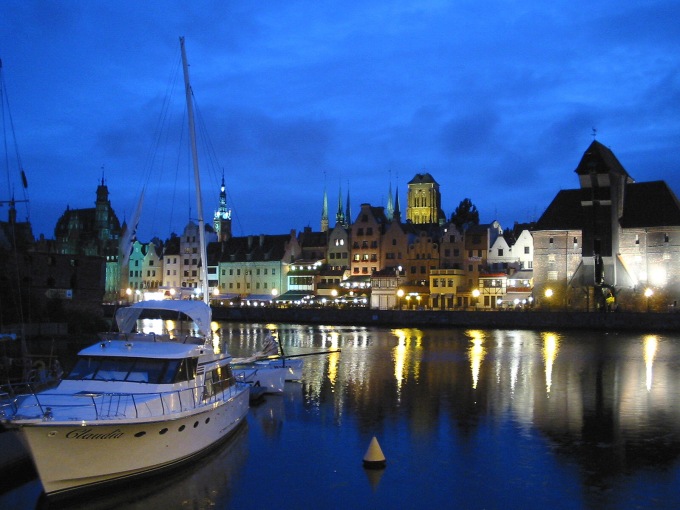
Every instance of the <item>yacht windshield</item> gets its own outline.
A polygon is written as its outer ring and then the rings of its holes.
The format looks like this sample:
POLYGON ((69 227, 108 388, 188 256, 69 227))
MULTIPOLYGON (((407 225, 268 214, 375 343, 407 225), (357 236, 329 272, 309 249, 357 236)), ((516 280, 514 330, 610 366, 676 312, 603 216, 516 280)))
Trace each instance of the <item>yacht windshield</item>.
POLYGON ((80 357, 66 379, 73 380, 93 380, 120 381, 159 384, 168 384, 176 380, 178 374, 185 365, 185 360, 170 360, 139 358, 93 357, 80 357))

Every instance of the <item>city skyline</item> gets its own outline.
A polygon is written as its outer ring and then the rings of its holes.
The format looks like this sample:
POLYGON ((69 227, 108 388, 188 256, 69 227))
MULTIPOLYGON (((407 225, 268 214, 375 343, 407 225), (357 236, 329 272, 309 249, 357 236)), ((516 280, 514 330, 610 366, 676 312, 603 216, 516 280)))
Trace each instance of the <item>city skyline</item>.
MULTIPOLYGON (((416 173, 429 172, 439 184, 447 218, 465 197, 477 206, 482 224, 497 220, 505 227, 538 219, 558 191, 579 186, 574 170, 593 137, 612 149, 635 181, 665 180, 674 191, 680 189, 675 155, 680 147, 680 122, 676 117, 679 93, 676 20, 680 7, 672 2, 587 4, 583 2, 545 6, 537 1, 520 5, 427 3, 348 5, 342 10, 306 2, 252 7, 243 4, 202 2, 170 6, 6 1, 0 27, 0 56, 22 169, 26 172, 34 235, 52 238, 55 224, 67 208, 92 208, 97 184, 105 177, 112 205, 122 223, 133 216, 163 99, 180 34, 186 37, 193 87, 202 117, 216 152, 217 170, 206 172, 203 193, 207 223, 217 206, 221 176, 224 171, 235 236, 319 228, 324 188, 328 193, 330 223, 333 227, 339 188, 351 194, 353 215, 362 203, 385 207, 390 186, 404 206, 407 183, 416 173)), ((148 186, 139 239, 180 234, 192 214, 165 190, 148 186)), ((0 199, 22 198, 18 172, 10 168, 11 178, 0 199)), ((166 166, 174 168, 178 154, 166 153, 166 166)), ((20 204, 18 218, 27 216, 20 204)))

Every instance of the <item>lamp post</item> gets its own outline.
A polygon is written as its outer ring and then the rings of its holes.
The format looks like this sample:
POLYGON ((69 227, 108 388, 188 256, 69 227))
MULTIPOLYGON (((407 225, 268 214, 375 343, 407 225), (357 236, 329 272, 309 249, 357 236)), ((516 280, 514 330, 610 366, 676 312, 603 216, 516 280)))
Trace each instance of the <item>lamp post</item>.
POLYGON ((544 293, 545 296, 548 301, 548 309, 549 307, 549 301, 550 299, 553 295, 553 291, 551 288, 547 288, 544 293))
POLYGON ((404 290, 402 289, 398 289, 396 294, 397 296, 397 305, 400 310, 402 309, 402 299, 404 296, 404 290))
POLYGON ((474 289, 472 292, 473 302, 473 304, 472 302, 474 308, 477 308, 478 303, 478 299, 480 295, 480 291, 478 289, 474 289))
POLYGON ((644 295, 646 299, 646 302, 647 312, 650 312, 650 298, 653 294, 653 290, 650 288, 646 288, 644 292, 644 295))

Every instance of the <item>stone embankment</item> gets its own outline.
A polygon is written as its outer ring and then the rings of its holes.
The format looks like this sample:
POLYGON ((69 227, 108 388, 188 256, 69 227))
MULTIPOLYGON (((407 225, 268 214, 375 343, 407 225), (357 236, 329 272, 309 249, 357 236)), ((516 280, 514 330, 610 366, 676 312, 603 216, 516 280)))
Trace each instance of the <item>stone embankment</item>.
POLYGON ((458 311, 406 310, 380 310, 360 308, 343 309, 331 308, 295 308, 249 307, 214 307, 212 319, 220 321, 329 324, 327 325, 355 325, 389 327, 421 327, 556 330, 576 329, 599 330, 615 330, 649 332, 659 332, 680 331, 680 313, 659 313, 613 312, 609 313, 557 311, 458 311))

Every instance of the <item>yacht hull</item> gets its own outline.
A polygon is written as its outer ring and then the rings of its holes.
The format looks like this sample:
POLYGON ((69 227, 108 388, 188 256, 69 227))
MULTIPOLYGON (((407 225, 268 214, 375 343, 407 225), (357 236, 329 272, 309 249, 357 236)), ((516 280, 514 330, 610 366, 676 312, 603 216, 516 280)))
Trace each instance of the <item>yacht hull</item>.
POLYGON ((32 457, 47 496, 62 494, 167 468, 203 453, 218 442, 225 439, 245 420, 249 406, 249 393, 246 389, 235 392, 232 397, 221 402, 171 419, 130 421, 104 420, 78 423, 52 422, 15 423, 32 457))

